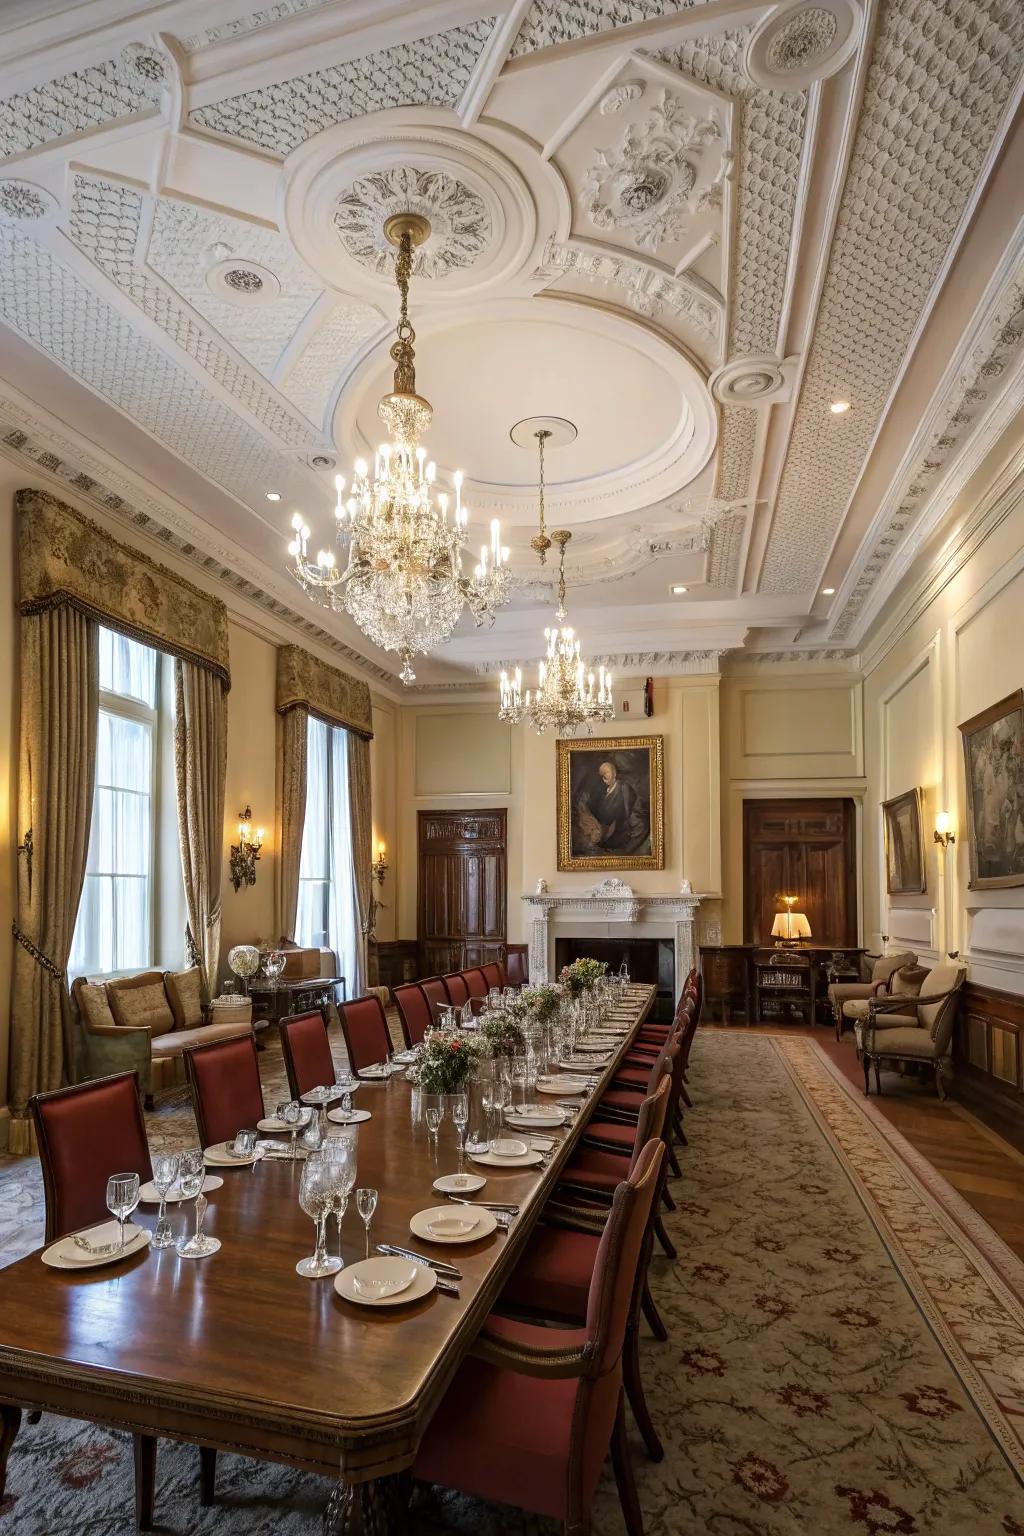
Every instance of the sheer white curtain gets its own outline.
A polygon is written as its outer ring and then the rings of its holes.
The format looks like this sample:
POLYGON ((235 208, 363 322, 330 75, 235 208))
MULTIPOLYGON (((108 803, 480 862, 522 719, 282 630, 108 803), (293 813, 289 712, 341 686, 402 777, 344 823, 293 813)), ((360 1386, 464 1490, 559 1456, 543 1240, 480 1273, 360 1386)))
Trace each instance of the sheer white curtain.
POLYGON ((341 974, 346 977, 350 996, 358 965, 358 928, 349 807, 347 732, 311 717, 308 721, 306 810, 300 864, 296 939, 299 944, 328 947, 335 952, 341 974))

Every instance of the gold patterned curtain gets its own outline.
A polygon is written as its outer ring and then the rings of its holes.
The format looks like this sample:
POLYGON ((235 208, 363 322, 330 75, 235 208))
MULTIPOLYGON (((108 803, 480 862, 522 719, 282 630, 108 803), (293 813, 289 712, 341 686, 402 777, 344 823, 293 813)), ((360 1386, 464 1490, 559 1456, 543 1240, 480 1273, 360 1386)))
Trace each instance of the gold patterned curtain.
POLYGON ((301 852, 306 807, 308 711, 301 707, 294 707, 277 716, 276 741, 276 814, 279 843, 275 865, 275 933, 282 938, 295 939, 301 852))
POLYGON ((219 677, 208 669, 180 659, 175 661, 175 762, 179 834, 191 960, 201 967, 207 998, 217 989, 221 918, 222 851, 227 752, 227 697, 219 677))
POLYGON ((20 625, 21 718, 20 723, 18 893, 11 1003, 11 1153, 23 1153, 32 1149, 27 1104, 34 1093, 59 1087, 75 1070, 70 1054, 70 1008, 65 975, 86 868, 94 787, 99 698, 98 625, 73 606, 56 606, 23 616, 20 625))
POLYGON ((361 996, 368 983, 368 947, 372 894, 372 829, 370 747, 369 740, 349 730, 347 738, 352 851, 355 863, 354 876, 359 929, 358 968, 351 996, 361 996))

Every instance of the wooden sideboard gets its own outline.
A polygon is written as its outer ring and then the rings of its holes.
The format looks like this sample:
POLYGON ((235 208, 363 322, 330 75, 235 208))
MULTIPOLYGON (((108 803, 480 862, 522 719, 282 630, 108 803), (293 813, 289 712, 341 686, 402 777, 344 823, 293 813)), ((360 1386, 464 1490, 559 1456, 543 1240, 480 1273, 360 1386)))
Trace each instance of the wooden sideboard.
POLYGON ((805 1022, 831 1023, 826 993, 831 979, 858 980, 860 975, 860 958, 865 952, 863 947, 814 943, 771 947, 752 944, 700 947, 700 965, 704 980, 706 1005, 712 1015, 730 1023, 739 1010, 748 1024, 760 1021, 763 1003, 775 996, 789 1015, 796 1015, 805 1022), (786 984, 769 985, 774 969, 784 974, 786 984), (790 984, 790 973, 798 979, 790 984))
POLYGON ((968 981, 964 987, 954 1034, 954 1052, 956 1096, 969 1107, 975 1107, 987 1122, 1020 1150, 1024 1150, 1024 997, 968 981))

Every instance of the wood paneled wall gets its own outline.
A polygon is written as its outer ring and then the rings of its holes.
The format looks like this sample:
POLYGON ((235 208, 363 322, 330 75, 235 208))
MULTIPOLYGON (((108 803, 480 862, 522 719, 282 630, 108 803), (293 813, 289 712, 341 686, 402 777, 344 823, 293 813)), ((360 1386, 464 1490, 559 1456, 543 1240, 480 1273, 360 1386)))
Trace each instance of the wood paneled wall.
POLYGON ((444 973, 505 958, 507 927, 506 810, 502 809, 469 811, 424 810, 418 816, 418 937, 420 958, 425 974, 444 973))
POLYGON ((796 910, 806 914, 815 943, 853 945, 857 943, 857 910, 855 808, 851 798, 827 799, 748 800, 744 802, 744 943, 770 944, 774 915, 785 908, 779 899, 783 893, 797 896, 796 910))

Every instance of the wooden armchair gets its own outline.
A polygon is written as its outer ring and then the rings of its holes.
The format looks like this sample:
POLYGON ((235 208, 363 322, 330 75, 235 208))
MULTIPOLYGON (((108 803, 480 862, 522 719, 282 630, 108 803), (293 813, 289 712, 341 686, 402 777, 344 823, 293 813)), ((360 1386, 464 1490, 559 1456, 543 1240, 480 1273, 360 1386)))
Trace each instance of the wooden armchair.
POLYGON ((943 1072, 950 1060, 953 1031, 960 993, 967 970, 951 961, 944 961, 932 968, 919 996, 876 997, 867 1002, 867 1020, 857 1028, 864 1069, 865 1094, 870 1093, 869 1072, 874 1067, 876 1093, 881 1094, 880 1067, 883 1061, 894 1064, 930 1064, 934 1070, 936 1089, 940 1100, 944 1099, 943 1072), (892 1028, 892 1019, 898 1013, 902 1022, 892 1028))

